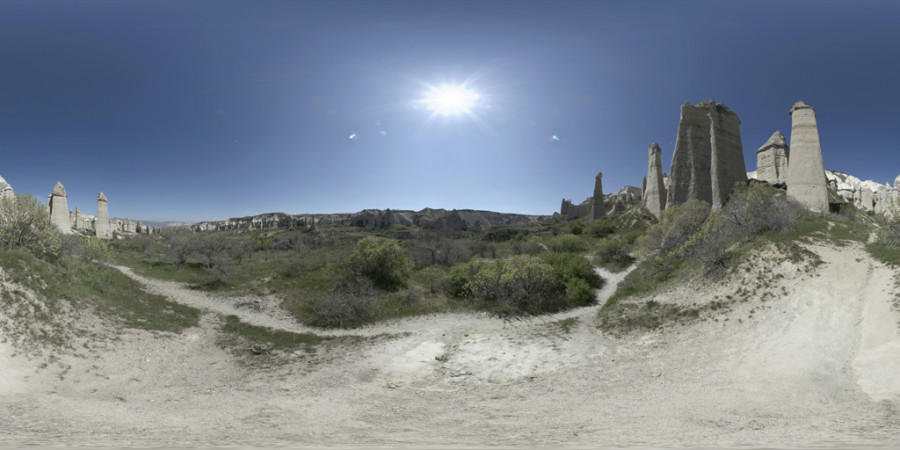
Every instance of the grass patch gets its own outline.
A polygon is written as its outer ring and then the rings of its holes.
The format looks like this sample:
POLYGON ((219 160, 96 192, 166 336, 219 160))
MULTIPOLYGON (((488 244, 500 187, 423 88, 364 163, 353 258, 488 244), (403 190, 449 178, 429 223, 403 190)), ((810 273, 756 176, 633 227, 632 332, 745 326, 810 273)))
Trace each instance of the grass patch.
POLYGON ((160 296, 145 292, 138 283, 117 270, 71 257, 64 257, 52 262, 37 258, 28 253, 17 251, 2 251, 0 255, 0 263, 7 280, 30 289, 40 297, 42 314, 35 319, 50 321, 57 315, 63 312, 62 301, 77 309, 85 305, 103 318, 120 321, 125 327, 155 331, 177 332, 198 325, 200 313, 197 309, 171 302, 160 296))
POLYGON ((241 321, 236 315, 228 315, 220 329, 222 333, 219 340, 221 346, 229 348, 242 348, 246 351, 256 354, 267 354, 271 352, 293 352, 299 350, 309 353, 314 353, 318 345, 335 339, 335 337, 321 336, 311 333, 297 333, 248 324, 241 321))
POLYGON ((653 301, 648 301, 641 304, 637 303, 619 302, 608 303, 600 310, 599 315, 602 329, 609 331, 617 331, 626 332, 634 330, 649 330, 656 329, 671 323, 687 323, 699 318, 701 310, 699 308, 687 307, 671 304, 664 304, 653 301))
POLYGON ((872 257, 884 263, 894 266, 900 266, 900 248, 893 247, 879 242, 876 242, 867 244, 865 248, 872 257))

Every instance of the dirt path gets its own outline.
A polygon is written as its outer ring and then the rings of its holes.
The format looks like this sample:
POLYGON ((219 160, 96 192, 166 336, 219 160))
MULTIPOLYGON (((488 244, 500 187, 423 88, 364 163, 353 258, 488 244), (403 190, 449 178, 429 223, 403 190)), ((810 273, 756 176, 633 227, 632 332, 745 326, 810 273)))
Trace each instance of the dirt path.
POLYGON ((148 292, 163 296, 172 301, 210 312, 226 315, 236 315, 243 321, 249 324, 300 333, 313 333, 324 336, 372 336, 403 333, 432 334, 471 330, 497 330, 529 323, 542 323, 570 318, 581 318, 596 315, 597 311, 615 291, 618 284, 634 267, 615 273, 602 268, 594 269, 606 281, 603 287, 596 291, 596 305, 556 314, 550 314, 531 318, 526 322, 510 324, 483 313, 452 313, 397 319, 352 330, 329 330, 305 326, 295 321, 289 314, 279 307, 279 301, 271 297, 243 296, 228 296, 191 289, 184 283, 149 278, 136 274, 130 267, 110 265, 141 284, 148 292))

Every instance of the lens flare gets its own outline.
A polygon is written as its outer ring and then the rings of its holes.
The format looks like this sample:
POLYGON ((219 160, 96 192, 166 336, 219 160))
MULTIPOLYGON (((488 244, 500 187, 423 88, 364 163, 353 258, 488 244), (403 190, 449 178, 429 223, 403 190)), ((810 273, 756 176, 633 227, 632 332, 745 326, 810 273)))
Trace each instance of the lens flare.
POLYGON ((475 106, 480 97, 477 93, 467 89, 465 86, 447 85, 431 88, 425 95, 424 104, 436 114, 444 116, 450 116, 471 113, 471 109, 475 106))

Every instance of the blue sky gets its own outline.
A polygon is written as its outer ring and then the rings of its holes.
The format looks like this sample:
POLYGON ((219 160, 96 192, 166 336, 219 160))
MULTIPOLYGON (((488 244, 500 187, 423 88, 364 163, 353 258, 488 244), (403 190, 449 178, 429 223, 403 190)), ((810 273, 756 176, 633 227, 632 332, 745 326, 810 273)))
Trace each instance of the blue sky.
POLYGON ((68 188, 70 208, 95 213, 97 191, 106 192, 111 216, 158 220, 211 220, 277 211, 293 213, 353 212, 366 208, 467 208, 538 214, 553 214, 563 197, 579 202, 591 194, 595 172, 603 171, 605 192, 642 183, 649 143, 659 142, 667 172, 675 142, 680 104, 714 98, 739 114, 747 169, 755 170, 755 152, 777 128, 789 138, 791 104, 802 99, 816 108, 825 166, 884 183, 900 173, 899 1, 704 1, 628 2, 423 1, 0 1, 0 12, 0 174, 19 192, 32 192, 43 201, 58 179, 68 188), (468 115, 438 116, 420 102, 430 86, 464 83, 481 96, 468 115))

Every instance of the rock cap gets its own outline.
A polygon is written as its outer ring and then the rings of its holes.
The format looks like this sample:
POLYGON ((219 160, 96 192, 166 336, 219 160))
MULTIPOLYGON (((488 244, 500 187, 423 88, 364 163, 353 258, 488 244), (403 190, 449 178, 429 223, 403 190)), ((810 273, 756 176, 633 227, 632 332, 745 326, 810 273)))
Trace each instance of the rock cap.
POLYGON ((650 146, 649 148, 650 154, 654 154, 661 153, 661 149, 658 144, 659 143, 653 142, 650 146))
POLYGON ((59 180, 55 185, 52 191, 51 195, 55 196, 66 197, 68 196, 64 187, 59 180))
POLYGON ((765 143, 765 144, 758 149, 756 153, 759 153, 770 148, 775 147, 782 147, 787 148, 787 144, 784 136, 781 131, 776 130, 771 136, 765 143))
POLYGON ((791 116, 795 110, 804 109, 812 109, 815 113, 815 109, 805 102, 801 100, 802 101, 798 101, 794 104, 789 112, 791 116))
POLYGON ((106 197, 103 192, 99 192, 97 198, 98 201, 108 202, 107 198, 106 197))

